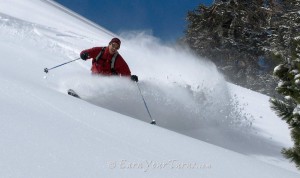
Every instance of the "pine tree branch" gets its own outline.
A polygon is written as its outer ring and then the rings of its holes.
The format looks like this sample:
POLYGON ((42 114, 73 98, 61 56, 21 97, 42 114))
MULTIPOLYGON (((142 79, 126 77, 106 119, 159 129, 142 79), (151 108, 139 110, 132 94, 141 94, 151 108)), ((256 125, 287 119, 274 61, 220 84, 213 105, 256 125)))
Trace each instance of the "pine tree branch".
POLYGON ((292 121, 293 115, 293 111, 295 106, 290 104, 288 104, 280 100, 274 98, 270 99, 271 107, 271 108, 277 115, 278 116, 284 120, 290 125, 292 121))

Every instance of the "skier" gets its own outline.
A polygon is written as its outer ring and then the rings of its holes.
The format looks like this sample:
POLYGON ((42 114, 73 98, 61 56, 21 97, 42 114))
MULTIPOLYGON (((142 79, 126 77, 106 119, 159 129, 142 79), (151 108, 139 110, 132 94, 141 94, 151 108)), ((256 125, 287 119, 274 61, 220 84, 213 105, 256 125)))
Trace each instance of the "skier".
POLYGON ((81 59, 86 61, 88 59, 92 58, 92 69, 91 67, 92 74, 98 74, 108 76, 117 75, 121 76, 130 77, 132 81, 138 82, 138 77, 135 75, 131 75, 131 72, 127 64, 120 54, 119 55, 118 51, 120 48, 121 43, 120 39, 116 38, 112 38, 107 47, 96 47, 89 49, 84 50, 80 53, 80 57, 81 59))
MULTIPOLYGON (((151 120, 151 124, 156 124, 156 122, 152 117, 150 113, 145 100, 143 96, 140 88, 138 83, 138 77, 135 75, 131 75, 131 72, 127 64, 120 54, 119 55, 118 51, 120 48, 121 43, 120 39, 116 38, 112 38, 107 47, 96 47, 82 51, 80 54, 80 58, 84 60, 86 60, 92 58, 92 69, 91 67, 92 74, 97 74, 109 76, 116 75, 128 77, 130 77, 132 81, 135 81, 142 97, 143 101, 148 113, 151 120)), ((80 97, 74 90, 70 89, 69 88, 68 93, 68 94, 78 98, 80 98, 80 97)))

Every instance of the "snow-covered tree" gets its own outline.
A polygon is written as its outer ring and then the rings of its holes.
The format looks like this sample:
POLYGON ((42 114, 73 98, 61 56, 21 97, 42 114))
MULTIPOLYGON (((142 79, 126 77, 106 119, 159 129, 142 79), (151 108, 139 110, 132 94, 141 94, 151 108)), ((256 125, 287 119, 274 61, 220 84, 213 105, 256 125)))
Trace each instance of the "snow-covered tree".
POLYGON ((286 47, 283 51, 279 52, 285 60, 279 65, 274 69, 274 73, 280 80, 276 89, 280 93, 285 97, 283 99, 273 98, 270 100, 272 109, 277 113, 277 115, 287 122, 291 131, 291 137, 294 142, 294 146, 290 148, 285 148, 281 151, 286 157, 296 164, 296 165, 300 170, 300 29, 300 5, 299 0, 292 0, 290 1, 284 1, 287 9, 285 14, 282 16, 285 22, 279 24, 279 28, 285 28, 284 33, 286 34, 282 36, 281 41, 286 47))
POLYGON ((250 0, 225 0, 223 1, 216 1, 212 6, 208 7, 200 4, 197 9, 188 13, 187 18, 189 23, 186 31, 185 42, 200 55, 209 58, 216 64, 218 68, 227 78, 231 82, 266 94, 273 95, 276 84, 277 83, 272 74, 272 69, 279 63, 273 60, 273 56, 270 50, 270 39, 277 34, 270 31, 276 29, 271 27, 277 19, 272 19, 278 11, 280 5, 275 6, 273 1, 250 0))
POLYGON ((273 98, 270 100, 272 109, 274 109, 278 116, 285 120, 289 126, 291 130, 291 137, 294 142, 294 146, 291 148, 283 149, 282 152, 285 156, 295 163, 298 168, 300 168, 300 71, 300 35, 299 38, 295 38, 292 42, 292 58, 284 63, 277 66, 274 70, 274 74, 280 78, 280 83, 278 84, 277 91, 284 96, 284 100, 277 99, 273 98))

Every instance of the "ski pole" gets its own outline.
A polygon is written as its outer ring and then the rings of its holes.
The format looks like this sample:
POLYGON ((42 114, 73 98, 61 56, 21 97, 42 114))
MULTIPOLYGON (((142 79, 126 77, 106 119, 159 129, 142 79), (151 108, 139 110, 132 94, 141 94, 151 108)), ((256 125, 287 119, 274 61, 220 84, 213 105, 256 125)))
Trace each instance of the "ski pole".
POLYGON ((156 121, 153 119, 152 118, 151 114, 150 113, 145 100, 143 96, 140 88, 138 83, 136 82, 138 88, 143 101, 146 109, 148 113, 151 120, 151 123, 150 124, 156 125, 156 121))
POLYGON ((73 60, 72 60, 59 65, 53 67, 49 69, 47 68, 44 69, 45 74, 46 73, 50 72, 48 71, 64 65, 75 61, 80 59, 82 58, 78 58, 73 60))

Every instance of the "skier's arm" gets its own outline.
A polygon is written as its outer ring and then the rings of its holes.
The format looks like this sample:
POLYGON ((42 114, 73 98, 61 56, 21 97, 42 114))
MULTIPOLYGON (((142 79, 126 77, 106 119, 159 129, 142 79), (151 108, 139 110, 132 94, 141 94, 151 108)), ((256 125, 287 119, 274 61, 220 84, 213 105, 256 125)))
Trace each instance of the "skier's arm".
POLYGON ((99 53, 100 52, 102 48, 100 47, 95 47, 93 48, 92 48, 84 50, 80 53, 80 57, 84 60, 86 60, 92 58, 96 58, 99 53))
POLYGON ((119 54, 118 59, 116 59, 115 68, 116 72, 120 75, 122 76, 126 76, 130 77, 131 76, 131 72, 127 64, 123 58, 122 59, 122 55, 121 57, 119 54))
POLYGON ((131 72, 127 64, 123 58, 121 58, 123 57, 119 55, 120 58, 116 60, 119 62, 116 62, 115 68, 117 73, 122 76, 128 77, 133 81, 138 82, 138 76, 134 75, 131 75, 131 72))

